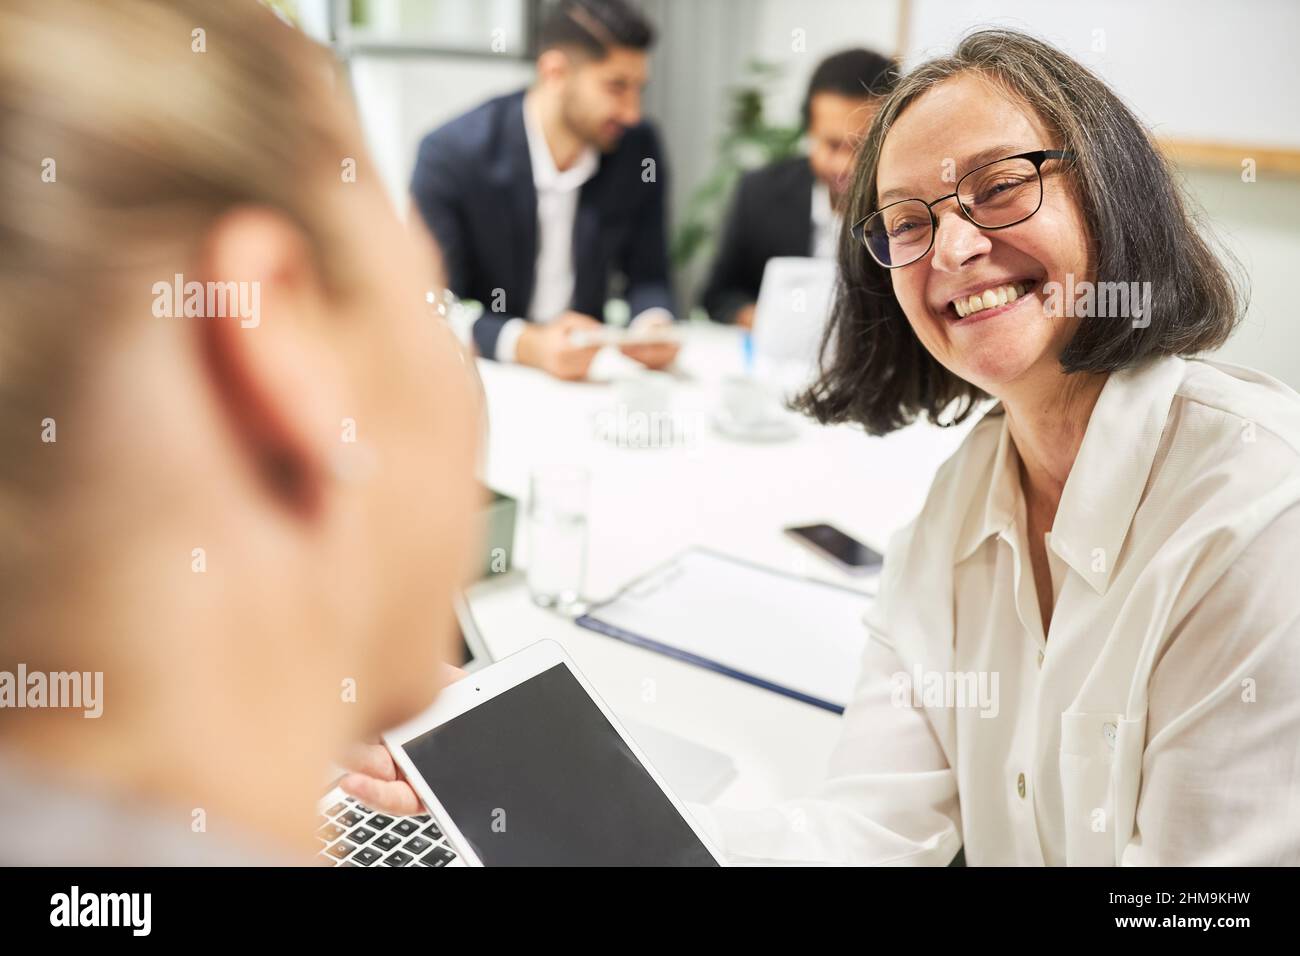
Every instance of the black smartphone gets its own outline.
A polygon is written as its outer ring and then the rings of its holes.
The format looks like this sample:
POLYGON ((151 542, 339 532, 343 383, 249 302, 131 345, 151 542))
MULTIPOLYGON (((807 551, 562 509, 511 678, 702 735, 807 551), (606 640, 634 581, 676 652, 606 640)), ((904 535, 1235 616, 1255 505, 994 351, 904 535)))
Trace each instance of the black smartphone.
POLYGON ((849 574, 863 575, 873 573, 879 569, 884 559, 879 553, 832 525, 820 523, 811 525, 787 527, 784 532, 799 542, 808 546, 849 574))

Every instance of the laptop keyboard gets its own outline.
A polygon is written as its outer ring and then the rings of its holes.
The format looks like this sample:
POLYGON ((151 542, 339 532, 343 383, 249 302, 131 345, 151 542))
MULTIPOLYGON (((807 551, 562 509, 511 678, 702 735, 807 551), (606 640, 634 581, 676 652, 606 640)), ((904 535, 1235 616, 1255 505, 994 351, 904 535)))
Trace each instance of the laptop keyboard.
POLYGON ((322 810, 316 835, 322 846, 319 855, 321 862, 336 866, 443 867, 456 860, 457 854, 450 848, 442 831, 428 814, 408 817, 393 817, 369 809, 350 796, 341 795, 322 810))

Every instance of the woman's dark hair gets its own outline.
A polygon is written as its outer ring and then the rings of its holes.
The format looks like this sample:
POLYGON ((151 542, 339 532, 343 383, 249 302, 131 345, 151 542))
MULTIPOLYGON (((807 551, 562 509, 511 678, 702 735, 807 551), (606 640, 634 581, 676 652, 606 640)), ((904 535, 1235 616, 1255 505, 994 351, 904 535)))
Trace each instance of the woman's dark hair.
POLYGON ((951 56, 930 60, 906 75, 881 105, 860 152, 838 248, 840 280, 822 346, 819 378, 793 405, 823 423, 856 422, 878 436, 903 426, 922 414, 938 424, 955 424, 965 419, 986 393, 942 367, 915 336, 892 290, 890 277, 849 234, 849 226, 875 209, 879 153, 892 124, 916 98, 943 81, 967 72, 979 73, 1031 107, 1060 140, 1055 146, 1075 154, 1069 169, 1090 236, 1096 283, 1150 281, 1151 294, 1147 327, 1119 321, 1081 322, 1059 358, 1065 372, 1103 373, 1137 365, 1156 355, 1189 355, 1218 348, 1230 335, 1243 312, 1242 289, 1202 238, 1167 163, 1138 119, 1097 76, 1050 44, 1016 31, 982 30, 965 37, 951 56))
POLYGON ((855 48, 832 54, 821 61, 813 72, 802 107, 803 126, 806 130, 810 122, 812 98, 819 93, 831 93, 848 98, 865 99, 885 96, 893 89, 899 78, 898 65, 896 61, 879 53, 862 48, 855 48))
POLYGON ((644 51, 652 47, 655 37, 654 28, 641 12, 625 0, 558 0, 543 18, 538 35, 538 52, 558 47, 580 50, 594 59, 604 59, 611 48, 620 47, 644 51))

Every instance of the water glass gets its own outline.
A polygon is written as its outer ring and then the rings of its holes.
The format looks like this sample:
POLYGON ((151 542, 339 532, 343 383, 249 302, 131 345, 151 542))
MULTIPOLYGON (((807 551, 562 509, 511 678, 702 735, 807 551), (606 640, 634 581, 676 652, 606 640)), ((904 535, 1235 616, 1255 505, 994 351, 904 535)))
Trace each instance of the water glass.
POLYGON ((564 467, 540 469, 531 473, 527 514, 529 540, 527 581, 532 600, 539 605, 573 615, 582 614, 586 609, 583 597, 587 556, 587 531, 590 478, 585 469, 564 467))

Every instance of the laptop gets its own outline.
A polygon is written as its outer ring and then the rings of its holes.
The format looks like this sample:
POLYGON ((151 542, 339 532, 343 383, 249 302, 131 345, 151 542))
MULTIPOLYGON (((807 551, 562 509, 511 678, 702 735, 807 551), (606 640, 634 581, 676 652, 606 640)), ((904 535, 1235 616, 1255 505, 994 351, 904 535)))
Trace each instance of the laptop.
MULTIPOLYGON (((322 865, 344 866, 433 867, 464 865, 448 843, 445 835, 427 814, 405 817, 381 813, 366 806, 338 787, 336 783, 318 803, 317 838, 321 844, 317 861, 322 865)), ((458 597, 455 602, 455 613, 459 634, 455 664, 471 673, 491 663, 491 656, 464 600, 458 597)))
POLYGON ((832 303, 837 274, 835 259, 802 257, 775 257, 766 262, 754 316, 753 339, 756 366, 761 376, 791 395, 800 391, 816 377, 819 351, 832 303))
MULTIPOLYGON (((316 836, 320 841, 319 862, 323 865, 347 866, 430 867, 476 865, 485 861, 476 853, 457 847, 457 828, 428 814, 405 817, 381 813, 364 805, 335 786, 317 804, 320 814, 316 836)), ((727 756, 664 731, 609 715, 611 728, 621 725, 619 737, 626 733, 623 745, 639 752, 649 774, 662 773, 669 784, 676 785, 670 803, 680 798, 707 803, 736 775, 733 761, 727 756)), ((459 665, 472 675, 493 664, 493 658, 465 601, 457 600, 455 609, 459 632, 459 665)), ((548 715, 572 705, 587 706, 578 696, 569 696, 539 703, 548 715)), ((602 746, 619 748, 620 742, 607 735, 602 746)), ((428 807, 431 796, 427 791, 420 794, 428 807)), ((656 799, 648 787, 640 796, 656 799)), ((394 754, 400 751, 387 736, 394 754)), ((575 679, 585 685, 579 674, 575 679)))

